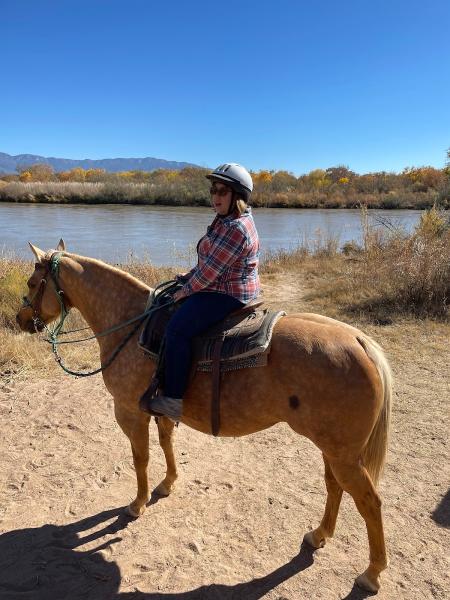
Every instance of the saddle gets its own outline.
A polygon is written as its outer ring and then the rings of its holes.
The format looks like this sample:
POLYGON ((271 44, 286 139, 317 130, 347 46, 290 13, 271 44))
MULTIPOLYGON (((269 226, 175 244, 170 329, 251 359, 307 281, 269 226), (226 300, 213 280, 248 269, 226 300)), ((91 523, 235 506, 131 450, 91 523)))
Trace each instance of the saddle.
MULTIPOLYGON (((209 328, 193 340, 192 371, 212 372, 212 394, 211 415, 213 435, 217 436, 220 429, 220 377, 223 372, 239 369, 266 365, 273 328, 278 319, 286 313, 281 311, 276 312, 261 308, 264 302, 258 298, 230 314, 224 320, 209 328)), ((159 388, 164 388, 164 362, 165 332, 167 324, 181 304, 170 301, 176 290, 180 288, 182 284, 174 284, 155 297, 151 306, 157 310, 151 312, 144 323, 138 342, 141 349, 157 363, 152 382, 155 394, 159 388)))

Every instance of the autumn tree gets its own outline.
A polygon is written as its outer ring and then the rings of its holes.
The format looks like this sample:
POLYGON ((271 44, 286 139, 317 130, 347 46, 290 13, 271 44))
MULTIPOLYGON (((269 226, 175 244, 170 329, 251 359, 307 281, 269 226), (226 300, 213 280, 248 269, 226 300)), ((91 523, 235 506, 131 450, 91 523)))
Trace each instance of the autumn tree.
POLYGON ((272 191, 277 192, 287 192, 294 191, 297 186, 297 178, 291 173, 287 171, 276 171, 272 176, 271 187, 272 191))
POLYGON ((16 168, 19 174, 20 181, 29 181, 44 182, 52 180, 54 177, 54 172, 53 168, 49 165, 44 163, 37 163, 30 165, 22 165, 16 168))
POLYGON ((414 189, 418 191, 426 191, 430 188, 434 189, 438 189, 445 183, 445 175, 443 171, 430 166, 425 166, 423 167, 407 167, 402 173, 405 179, 414 185, 414 189))
POLYGON ((68 171, 61 172, 58 177, 59 177, 60 181, 83 182, 85 181, 87 172, 84 168, 76 167, 68 171))
POLYGON ((266 170, 262 170, 258 172, 250 172, 252 179, 254 187, 253 189, 255 193, 261 193, 266 194, 271 192, 272 173, 266 170))
POLYGON ((308 187, 315 189, 322 189, 330 185, 331 181, 327 176, 326 170, 320 169, 316 169, 311 171, 304 177, 304 181, 308 187))
POLYGON ((97 168, 93 168, 86 170, 85 176, 85 180, 91 182, 98 182, 103 180, 106 174, 106 170, 105 169, 97 168))
POLYGON ((335 167, 330 167, 325 171, 327 179, 328 179, 333 183, 347 183, 353 180, 356 174, 347 167, 348 166, 343 165, 339 165, 335 167))

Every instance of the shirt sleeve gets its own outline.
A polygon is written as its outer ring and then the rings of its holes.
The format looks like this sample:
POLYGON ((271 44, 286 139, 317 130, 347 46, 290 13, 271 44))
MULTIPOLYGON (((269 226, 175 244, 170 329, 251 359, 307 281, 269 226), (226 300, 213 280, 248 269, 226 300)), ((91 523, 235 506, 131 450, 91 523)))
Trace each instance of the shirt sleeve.
POLYGON ((189 281, 181 288, 186 296, 204 289, 219 277, 229 265, 233 264, 240 256, 246 244, 246 238, 244 233, 237 227, 230 227, 223 236, 216 238, 205 261, 201 266, 197 265, 189 281))

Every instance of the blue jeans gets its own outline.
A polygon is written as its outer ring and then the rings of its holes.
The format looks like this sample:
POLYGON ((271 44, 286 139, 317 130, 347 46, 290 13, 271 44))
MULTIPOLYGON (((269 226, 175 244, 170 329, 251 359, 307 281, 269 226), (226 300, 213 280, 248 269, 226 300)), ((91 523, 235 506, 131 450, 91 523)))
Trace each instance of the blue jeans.
POLYGON ((173 398, 183 398, 188 382, 191 364, 192 348, 192 339, 223 319, 230 313, 245 305, 234 297, 222 293, 214 292, 198 292, 187 298, 170 320, 167 326, 166 333, 165 366, 165 378, 164 395, 173 398))

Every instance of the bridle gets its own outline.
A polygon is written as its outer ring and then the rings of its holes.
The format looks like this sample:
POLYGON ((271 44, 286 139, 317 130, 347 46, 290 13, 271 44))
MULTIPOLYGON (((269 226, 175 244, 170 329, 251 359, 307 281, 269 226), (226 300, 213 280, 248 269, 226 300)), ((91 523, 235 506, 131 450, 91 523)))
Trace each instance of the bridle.
POLYGON ((40 268, 44 265, 45 271, 38 288, 32 299, 24 295, 22 308, 32 308, 33 312, 32 320, 36 333, 45 329, 49 337, 45 341, 51 344, 55 359, 66 373, 79 377, 86 377, 104 371, 114 360, 141 326, 143 320, 153 312, 175 301, 171 297, 162 304, 156 304, 156 299, 160 292, 172 289, 179 283, 175 280, 170 280, 162 283, 155 288, 151 294, 146 308, 144 312, 106 330, 85 338, 62 341, 57 339, 61 335, 75 333, 91 328, 89 327, 67 331, 63 331, 64 322, 70 310, 64 300, 64 293, 58 282, 60 260, 64 253, 56 251, 44 262, 35 263, 35 268, 40 268), (100 368, 87 372, 79 372, 69 369, 64 365, 61 357, 58 352, 58 346, 62 344, 69 344, 78 343, 100 338, 122 329, 131 325, 134 325, 100 368), (49 276, 54 284, 54 290, 60 304, 60 320, 52 329, 47 326, 41 317, 42 299, 49 276))
MULTIPOLYGON (((32 321, 36 332, 40 331, 46 326, 41 315, 42 301, 46 285, 50 276, 55 286, 55 292, 59 301, 61 310, 61 316, 60 325, 65 319, 69 312, 64 300, 64 292, 60 288, 58 280, 59 268, 59 263, 64 252, 54 252, 46 262, 44 275, 41 280, 38 289, 31 300, 27 296, 23 296, 23 301, 22 308, 30 308, 33 310, 32 321)), ((35 269, 41 268, 43 263, 35 263, 35 269)))

